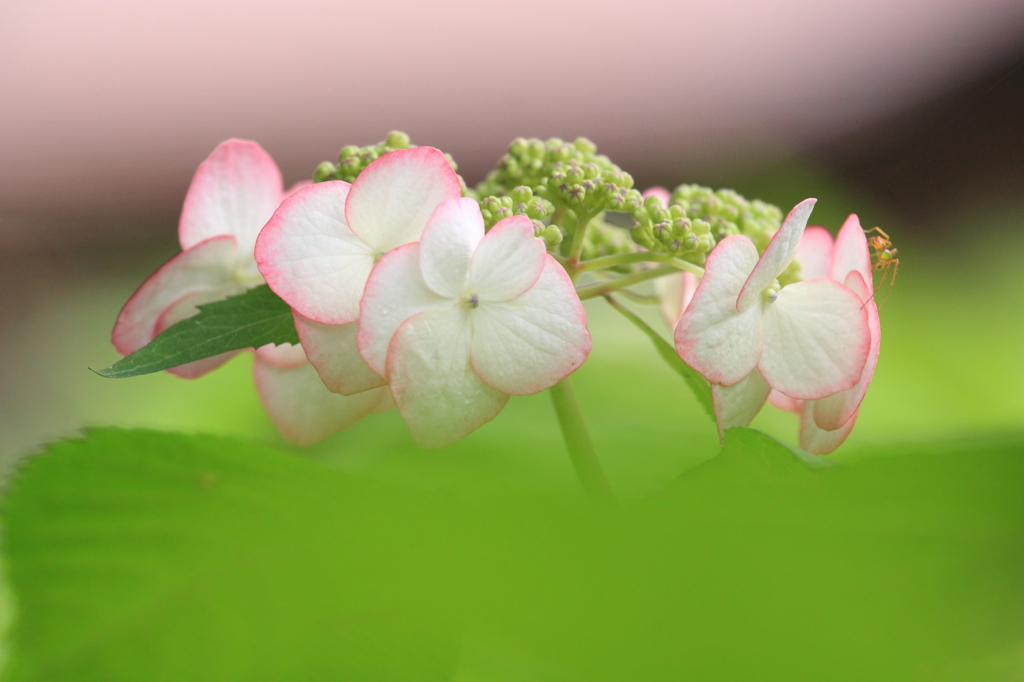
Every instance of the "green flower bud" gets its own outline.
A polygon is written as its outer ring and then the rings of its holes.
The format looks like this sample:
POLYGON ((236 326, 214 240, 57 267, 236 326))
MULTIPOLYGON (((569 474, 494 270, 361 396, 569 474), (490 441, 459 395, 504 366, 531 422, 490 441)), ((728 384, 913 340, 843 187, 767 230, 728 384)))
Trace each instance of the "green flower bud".
POLYGON ((520 137, 515 139, 510 145, 508 149, 509 154, 517 157, 523 155, 529 148, 529 142, 524 138, 520 137))
POLYGON ((533 198, 533 193, 530 187, 526 186, 518 186, 511 191, 510 195, 514 203, 528 204, 533 198))
POLYGON ((350 157, 357 156, 361 152, 360 148, 354 145, 347 145, 341 149, 338 156, 339 162, 350 157))
POLYGON ((408 135, 400 131, 392 131, 388 133, 385 142, 386 146, 396 150, 409 148, 411 141, 408 135))
POLYGON ((335 165, 329 161, 324 161, 315 169, 313 179, 317 183, 332 179, 337 169, 335 165))
POLYGON ((563 240, 563 235, 560 229, 555 225, 550 225, 544 228, 542 236, 549 250, 559 245, 563 240))

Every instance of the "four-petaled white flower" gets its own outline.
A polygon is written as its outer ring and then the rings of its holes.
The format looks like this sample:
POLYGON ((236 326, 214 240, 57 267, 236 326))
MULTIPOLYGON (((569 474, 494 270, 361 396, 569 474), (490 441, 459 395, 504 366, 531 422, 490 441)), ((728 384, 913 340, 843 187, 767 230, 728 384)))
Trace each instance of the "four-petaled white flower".
POLYGON ((356 343, 360 304, 366 282, 380 257, 393 249, 418 240, 435 208, 446 199, 461 197, 461 182, 439 149, 421 147, 389 152, 366 167, 351 185, 342 181, 323 182, 302 189, 283 202, 260 234, 256 246, 256 261, 269 286, 293 308, 296 327, 305 352, 328 389, 344 395, 352 395, 384 385, 383 371, 373 372, 358 354, 356 343))
POLYGON ((389 381, 395 403, 419 445, 437 448, 453 443, 496 416, 512 395, 527 395, 549 388, 584 363, 592 346, 584 309, 565 270, 547 253, 543 241, 534 237, 533 224, 524 215, 501 219, 486 235, 481 211, 474 199, 447 200, 434 211, 419 243, 408 244, 385 255, 374 268, 363 294, 358 336, 358 350, 371 368, 389 381))
MULTIPOLYGON (((136 291, 120 312, 112 334, 113 345, 124 355, 140 349, 172 324, 197 314, 197 305, 225 298, 262 283, 253 255, 258 233, 286 196, 309 183, 304 182, 284 191, 281 173, 272 158, 255 142, 234 139, 221 143, 198 168, 187 193, 179 225, 179 239, 183 251, 163 266, 136 291)), ((310 444, 391 403, 384 389, 356 400, 344 399, 327 391, 306 360, 300 345, 258 348, 253 370, 255 382, 262 402, 273 423, 286 438, 301 444, 310 444)), ((168 370, 182 377, 195 378, 217 367, 238 353, 233 351, 168 370)))
POLYGON ((761 408, 772 388, 789 397, 804 400, 818 399, 851 389, 860 381, 869 353, 872 337, 863 300, 847 286, 830 279, 807 280, 780 287, 777 279, 794 258, 815 200, 809 198, 794 207, 759 259, 754 243, 741 234, 724 238, 708 256, 704 276, 675 330, 676 350, 683 359, 712 383, 712 393, 721 436, 730 426, 746 426, 761 408))
POLYGON ((879 316, 872 289, 872 267, 869 247, 858 217, 853 213, 847 219, 833 242, 831 234, 823 227, 808 227, 803 236, 796 257, 805 278, 827 278, 843 283, 860 297, 866 310, 871 338, 867 359, 858 382, 851 388, 817 400, 797 400, 773 391, 769 398, 777 407, 795 412, 800 416, 800 447, 811 454, 826 454, 832 452, 842 444, 854 427, 860 405, 868 389, 876 367, 879 353, 881 332, 879 316))

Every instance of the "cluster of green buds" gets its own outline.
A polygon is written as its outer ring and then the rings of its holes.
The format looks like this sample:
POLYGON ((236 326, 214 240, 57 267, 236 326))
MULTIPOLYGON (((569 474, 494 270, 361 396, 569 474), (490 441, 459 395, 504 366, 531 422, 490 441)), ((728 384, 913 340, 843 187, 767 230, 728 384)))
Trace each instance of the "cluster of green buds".
POLYGON ((741 234, 750 238, 761 253, 766 248, 771 237, 781 224, 782 214, 778 208, 758 200, 749 201, 733 190, 716 190, 696 185, 681 185, 672 193, 668 207, 664 206, 658 197, 648 196, 642 206, 632 211, 635 224, 631 232, 634 241, 651 251, 666 253, 701 265, 715 245, 727 236, 741 234))
POLYGON ((630 234, 634 241, 651 252, 666 253, 702 266, 707 255, 717 242, 711 232, 711 224, 700 218, 690 218, 685 208, 676 204, 665 207, 659 197, 648 195, 643 205, 633 210, 632 215, 635 222, 630 234))
POLYGON ((478 199, 485 225, 485 229, 489 231, 499 220, 516 215, 525 215, 533 221, 535 237, 544 239, 548 249, 552 250, 562 242, 564 236, 559 226, 547 223, 556 209, 551 202, 536 196, 529 186, 516 186, 510 194, 499 196, 488 196, 478 199))
POLYGON ((518 138, 510 145, 506 154, 477 190, 480 196, 509 194, 515 187, 529 186, 536 196, 552 202, 556 209, 570 209, 578 216, 595 216, 606 210, 627 212, 643 203, 639 192, 633 189, 633 179, 605 156, 597 153, 596 145, 585 138, 578 138, 572 144, 555 137, 548 140, 518 138))
MULTIPOLYGON (((321 182, 331 180, 339 180, 351 183, 371 163, 382 156, 392 151, 414 147, 408 135, 400 131, 391 131, 384 141, 376 144, 360 147, 353 145, 344 146, 339 153, 337 163, 326 161, 322 162, 316 169, 314 173, 314 182, 321 182)), ((444 153, 453 170, 457 171, 458 167, 451 155, 444 153)))
POLYGON ((741 234, 751 239, 760 253, 764 251, 771 237, 780 228, 783 216, 779 208, 758 200, 748 200, 736 192, 728 189, 715 190, 697 185, 681 185, 672 192, 669 206, 680 206, 691 220, 698 219, 709 225, 711 235, 716 242, 734 234, 741 234))
POLYGON ((582 221, 590 225, 584 235, 582 258, 616 254, 635 250, 625 231, 600 219, 604 211, 629 212, 643 204, 641 193, 633 188, 633 179, 605 156, 597 153, 597 147, 584 137, 570 143, 557 138, 547 140, 519 138, 513 141, 497 166, 477 188, 478 196, 487 197, 480 202, 486 215, 495 206, 511 197, 514 205, 522 203, 512 196, 517 192, 545 201, 551 210, 552 221, 556 226, 548 225, 542 233, 551 251, 561 243, 563 252, 568 248, 568 241, 562 243, 566 226, 571 231, 582 221), (571 212, 572 220, 563 219, 571 212))

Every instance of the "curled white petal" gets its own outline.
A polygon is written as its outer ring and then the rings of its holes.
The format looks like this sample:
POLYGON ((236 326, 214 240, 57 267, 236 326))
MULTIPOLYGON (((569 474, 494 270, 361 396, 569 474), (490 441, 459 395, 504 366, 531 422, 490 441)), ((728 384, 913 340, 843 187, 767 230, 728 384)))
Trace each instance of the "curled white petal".
POLYGON ((712 383, 731 385, 746 377, 757 365, 762 345, 761 318, 761 305, 753 306, 741 312, 736 309, 735 303, 740 291, 757 262, 757 252, 752 242, 744 236, 731 236, 723 240, 709 255, 704 275, 688 307, 681 317, 675 331, 675 347, 681 358, 712 383))
POLYGON ((736 302, 736 308, 742 312, 758 302, 762 292, 770 286, 788 266, 796 255, 808 220, 817 199, 806 199, 795 206, 787 216, 779 230, 774 235, 744 284, 736 302))
POLYGON ((734 427, 745 427, 749 425, 765 403, 772 388, 755 367, 745 378, 731 386, 723 386, 719 384, 712 384, 712 398, 720 440, 724 443, 726 429, 734 427))
POLYGON ((470 198, 447 199, 437 207, 427 224, 420 241, 420 265, 424 281, 438 295, 454 298, 461 297, 466 287, 473 253, 484 236, 484 221, 476 201, 470 198))

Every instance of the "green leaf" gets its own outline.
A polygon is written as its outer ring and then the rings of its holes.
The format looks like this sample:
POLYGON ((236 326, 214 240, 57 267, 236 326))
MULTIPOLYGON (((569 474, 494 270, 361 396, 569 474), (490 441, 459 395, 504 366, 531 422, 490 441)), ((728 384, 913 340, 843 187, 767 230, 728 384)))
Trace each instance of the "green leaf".
POLYGON ((995 680, 1019 678, 1024 587, 1019 572, 1024 558, 1024 435, 922 446, 878 445, 859 462, 810 468, 803 455, 754 430, 730 429, 722 454, 645 499, 626 500, 615 515, 590 515, 581 495, 502 493, 460 489, 431 492, 360 478, 254 443, 220 438, 106 430, 51 446, 16 473, 3 507, 7 564, 17 607, 6 682, 349 680, 645 680, 818 680, 841 681, 934 679, 995 680))
POLYGON ((671 368, 675 370, 684 380, 693 392, 698 401, 712 420, 716 420, 711 394, 710 385, 702 376, 681 359, 673 346, 669 343, 656 331, 634 313, 614 299, 610 297, 605 297, 613 307, 642 331, 650 338, 659 354, 671 368))
POLYGON ((434 523, 440 519, 431 502, 413 491, 399 491, 354 478, 260 444, 214 437, 99 430, 80 440, 57 443, 22 467, 4 507, 7 549, 18 608, 14 652, 5 680, 338 680, 447 679, 460 633, 443 620, 444 609, 435 603, 438 572, 432 550, 443 527, 416 521, 411 505, 434 523))
POLYGON ((290 307, 266 285, 261 285, 226 299, 198 306, 200 313, 172 325, 145 346, 97 373, 107 378, 124 378, 154 373, 227 352, 259 347, 268 344, 299 343, 290 307))

